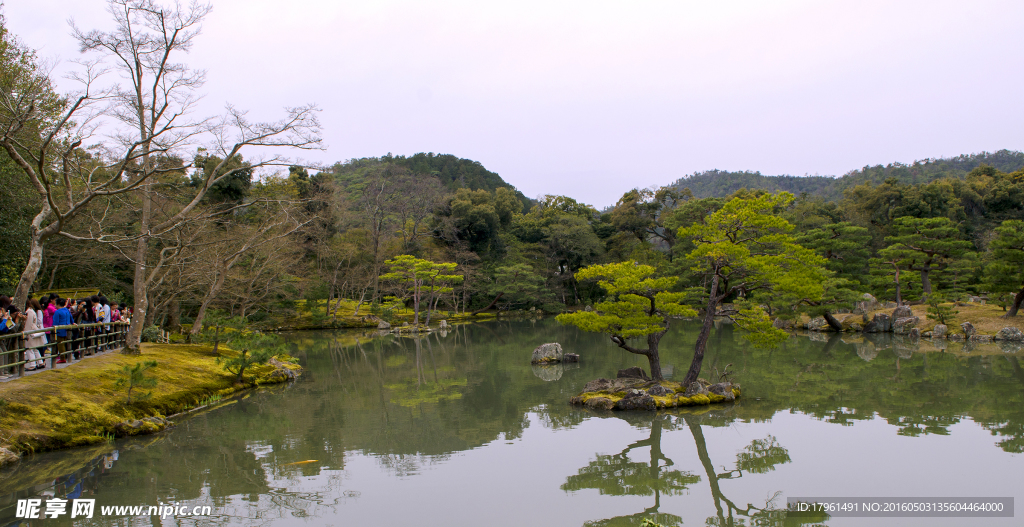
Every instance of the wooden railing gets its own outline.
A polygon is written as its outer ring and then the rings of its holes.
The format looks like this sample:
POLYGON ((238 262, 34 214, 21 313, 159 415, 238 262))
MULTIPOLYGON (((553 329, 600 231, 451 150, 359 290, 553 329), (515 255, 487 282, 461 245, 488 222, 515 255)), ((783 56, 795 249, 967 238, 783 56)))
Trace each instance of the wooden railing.
POLYGON ((74 356, 78 355, 80 360, 104 350, 111 350, 123 347, 130 323, 120 322, 82 324, 50 327, 26 332, 7 334, 0 334, 0 374, 8 374, 12 373, 18 377, 24 376, 26 364, 40 360, 44 361, 44 368, 54 368, 57 360, 62 359, 68 363, 74 362, 74 356), (43 356, 39 359, 26 360, 26 343, 31 336, 46 333, 49 343, 33 348, 43 356), (66 330, 67 337, 56 337, 56 330, 66 330))

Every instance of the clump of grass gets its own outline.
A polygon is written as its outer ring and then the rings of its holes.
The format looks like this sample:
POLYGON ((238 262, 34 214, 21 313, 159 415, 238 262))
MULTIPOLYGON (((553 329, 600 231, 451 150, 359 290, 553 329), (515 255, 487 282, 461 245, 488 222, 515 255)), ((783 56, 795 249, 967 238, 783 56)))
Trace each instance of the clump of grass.
MULTIPOLYGON (((132 394, 134 390, 148 388, 155 388, 158 383, 158 378, 147 376, 146 371, 157 366, 157 362, 153 360, 148 361, 136 363, 134 366, 128 365, 124 365, 121 369, 117 371, 118 378, 114 384, 115 390, 121 390, 127 388, 127 395, 126 404, 133 405, 132 394)), ((152 397, 152 391, 136 395, 136 401, 145 400, 152 397)))

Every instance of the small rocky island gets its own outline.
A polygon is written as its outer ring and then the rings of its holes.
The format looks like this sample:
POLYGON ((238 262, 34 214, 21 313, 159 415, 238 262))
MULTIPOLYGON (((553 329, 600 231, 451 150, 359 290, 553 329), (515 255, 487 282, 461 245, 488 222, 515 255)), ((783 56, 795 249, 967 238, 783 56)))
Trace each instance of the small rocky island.
POLYGON ((640 367, 632 367, 618 372, 616 379, 597 379, 586 384, 582 393, 570 399, 570 403, 597 410, 653 410, 678 407, 704 405, 733 401, 740 396, 740 385, 727 382, 712 384, 701 378, 686 387, 679 383, 665 380, 659 381, 651 380, 640 367))

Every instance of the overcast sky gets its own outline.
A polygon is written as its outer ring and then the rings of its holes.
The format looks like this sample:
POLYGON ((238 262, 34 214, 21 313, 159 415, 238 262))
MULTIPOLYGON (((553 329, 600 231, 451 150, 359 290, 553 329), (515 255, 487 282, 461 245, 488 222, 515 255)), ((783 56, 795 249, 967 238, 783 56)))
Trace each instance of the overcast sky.
MULTIPOLYGON (((267 120, 281 115, 282 106, 315 102, 321 107, 327 150, 312 157, 320 163, 387 154, 446 153, 477 160, 528 195, 565 194, 599 207, 610 205, 629 188, 666 184, 690 173, 711 169, 758 170, 765 174, 840 175, 860 166, 1024 147, 1024 1, 776 1, 724 2, 480 1, 213 0, 214 8, 187 62, 208 71, 204 112, 216 113, 227 101, 267 120)), ((68 29, 68 17, 87 30, 111 28, 103 0, 6 0, 7 27, 43 57, 70 60, 79 56, 68 29)))

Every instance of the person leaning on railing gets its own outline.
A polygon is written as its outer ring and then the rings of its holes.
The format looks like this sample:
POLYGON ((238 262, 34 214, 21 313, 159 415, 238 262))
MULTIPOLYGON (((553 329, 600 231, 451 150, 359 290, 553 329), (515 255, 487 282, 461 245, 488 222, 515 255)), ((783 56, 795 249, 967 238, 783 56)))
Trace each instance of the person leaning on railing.
MULTIPOLYGON (((67 304, 71 301, 56 297, 55 302, 58 307, 54 312, 52 318, 53 326, 60 328, 63 326, 68 326, 73 324, 73 320, 67 304)), ((66 349, 69 335, 67 329, 56 329, 56 347, 59 358, 58 362, 65 362, 65 351, 72 351, 66 349)))
MULTIPOLYGON (((4 296, 0 298, 0 337, 10 334, 15 334, 21 332, 27 318, 25 314, 20 312, 18 308, 10 303, 9 299, 4 296)), ((18 361, 18 357, 11 355, 5 353, 10 350, 19 348, 18 341, 19 337, 11 338, 0 338, 0 353, 4 353, 1 364, 10 364, 18 361)))

